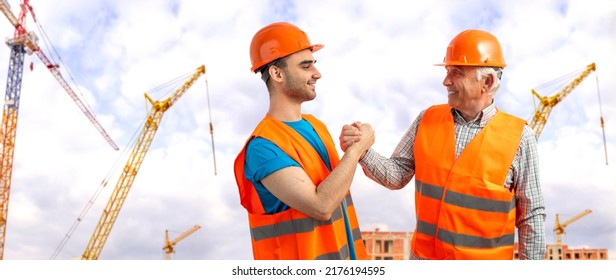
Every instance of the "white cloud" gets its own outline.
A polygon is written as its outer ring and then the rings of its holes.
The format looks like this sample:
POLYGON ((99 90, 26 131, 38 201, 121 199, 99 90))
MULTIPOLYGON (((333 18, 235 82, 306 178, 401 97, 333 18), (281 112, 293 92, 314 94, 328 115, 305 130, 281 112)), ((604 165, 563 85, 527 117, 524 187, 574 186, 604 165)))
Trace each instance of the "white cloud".
MULTIPOLYGON (((594 74, 588 78, 554 109, 540 139, 541 174, 548 212, 548 241, 552 240, 551 228, 555 214, 573 215, 589 207, 594 212, 571 226, 566 239, 572 245, 608 248, 612 257, 616 257, 616 225, 613 221, 615 189, 616 133, 615 67, 616 5, 613 1, 521 1, 511 2, 465 1, 412 2, 392 1, 289 1, 282 4, 278 1, 71 1, 56 2, 31 1, 37 16, 101 122, 121 149, 131 148, 129 140, 147 114, 143 93, 205 64, 207 72, 166 114, 103 251, 100 259, 163 259, 162 244, 166 228, 178 235, 196 223, 204 227, 177 245, 175 259, 251 259, 246 215, 240 205, 231 165, 249 133, 268 108, 267 92, 258 76, 249 71, 248 45, 253 34, 267 22, 290 19, 306 31, 313 42, 327 46, 314 55, 323 77, 317 85, 318 99, 304 105, 305 112, 317 115, 328 125, 335 139, 342 124, 358 120, 372 123, 377 133, 375 149, 388 156, 417 114, 428 105, 444 102, 443 69, 432 65, 441 61, 448 41, 463 28, 487 29, 497 34, 504 47, 509 67, 505 70, 503 86, 497 97, 497 106, 526 119, 534 112, 530 89, 596 61, 610 165, 606 165, 594 74), (209 130, 210 114, 213 122, 217 175, 214 175, 213 149, 209 130)), ((48 259, 122 152, 113 151, 35 56, 27 56, 26 65, 34 61, 35 70, 24 69, 24 76, 4 259, 48 259)), ((413 193, 411 187, 392 192, 375 184, 358 171, 352 190, 363 230, 411 231, 414 227, 413 193)), ((57 259, 80 258, 116 182, 112 178, 57 259)), ((12 28, 6 20, 0 20, 4 37, 12 36, 12 28)), ((8 59, 0 67, 0 77, 7 77, 8 59)), ((9 48, 0 48, 0 57, 9 58, 9 48)), ((19 3, 8 0, 15 13, 19 3)), ((39 32, 30 21, 26 28, 39 32)))

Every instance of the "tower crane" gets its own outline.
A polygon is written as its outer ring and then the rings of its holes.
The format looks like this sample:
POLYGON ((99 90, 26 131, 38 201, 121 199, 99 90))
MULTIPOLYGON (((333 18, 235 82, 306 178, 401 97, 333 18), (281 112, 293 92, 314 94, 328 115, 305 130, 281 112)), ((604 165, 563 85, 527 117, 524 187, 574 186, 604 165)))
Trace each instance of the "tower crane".
MULTIPOLYGON (((532 95, 539 100, 539 107, 536 108, 529 125, 535 132, 537 139, 538 139, 554 106, 555 106, 559 103, 575 89, 583 80, 596 70, 596 66, 594 62, 588 65, 571 80, 560 90, 551 96, 541 96, 535 89, 531 89, 532 95)), ((607 155, 607 148, 605 134, 604 121, 601 108, 601 101, 598 86, 598 76, 597 79, 597 91, 599 99, 600 111, 600 122, 602 130, 606 161, 606 165, 608 164, 607 155)))
POLYGON ((556 237, 556 245, 562 245, 562 236, 565 232, 565 227, 566 227, 573 222, 593 212, 589 209, 587 209, 582 212, 574 216, 566 221, 562 223, 559 222, 559 214, 556 214, 555 225, 554 230, 556 237))
POLYGON ((58 64, 52 63, 38 45, 38 38, 34 32, 26 30, 26 15, 29 11, 34 21, 38 24, 29 0, 22 0, 20 13, 17 18, 11 10, 6 0, 0 0, 0 10, 15 29, 13 38, 8 39, 6 43, 11 50, 8 73, 6 91, 3 107, 2 124, 0 135, 2 145, 1 150, 0 185, 0 260, 3 259, 6 233, 6 226, 8 214, 8 206, 12 175, 16 132, 20 101, 24 59, 25 54, 36 54, 46 67, 79 107, 86 116, 114 149, 118 151, 118 147, 96 119, 94 115, 75 93, 60 73, 58 64))
POLYGON ((536 109, 530 122, 530 126, 535 132, 538 139, 554 106, 561 102, 564 98, 570 94, 572 90, 576 88, 590 73, 596 70, 595 63, 591 63, 578 75, 566 85, 563 89, 551 96, 541 96, 535 89, 531 89, 532 95, 539 100, 539 108, 536 109))
POLYGON ((180 241, 184 239, 188 236, 201 228, 201 226, 199 225, 194 225, 194 226, 185 232, 181 234, 173 240, 170 241, 169 238, 168 230, 165 231, 165 241, 164 245, 163 250, 165 253, 165 257, 166 261, 171 259, 171 254, 176 252, 175 251, 173 246, 174 246, 180 241))
POLYGON ((177 89, 167 98, 161 101, 153 101, 146 92, 144 96, 150 102, 152 106, 138 138, 135 143, 130 154, 127 162, 121 173, 116 185, 88 244, 82 256, 82 260, 96 260, 99 256, 114 224, 130 189, 134 181, 157 130, 164 114, 170 107, 174 105, 201 75, 205 73, 205 66, 202 65, 177 89))

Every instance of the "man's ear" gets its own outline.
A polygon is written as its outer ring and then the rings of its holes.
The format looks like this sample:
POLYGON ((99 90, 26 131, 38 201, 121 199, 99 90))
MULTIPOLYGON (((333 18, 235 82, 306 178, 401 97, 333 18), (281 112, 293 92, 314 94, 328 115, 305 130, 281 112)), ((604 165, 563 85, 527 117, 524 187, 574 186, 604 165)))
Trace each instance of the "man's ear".
POLYGON ((487 76, 486 75, 485 84, 488 88, 491 88, 494 83, 494 75, 496 74, 491 74, 487 76))
POLYGON ((487 75, 484 82, 484 88, 486 92, 490 92, 494 85, 495 77, 496 74, 489 74, 491 75, 487 75))
POLYGON ((277 81, 280 81, 282 78, 283 74, 281 70, 282 69, 274 65, 269 68, 270 79, 271 78, 272 78, 277 81))

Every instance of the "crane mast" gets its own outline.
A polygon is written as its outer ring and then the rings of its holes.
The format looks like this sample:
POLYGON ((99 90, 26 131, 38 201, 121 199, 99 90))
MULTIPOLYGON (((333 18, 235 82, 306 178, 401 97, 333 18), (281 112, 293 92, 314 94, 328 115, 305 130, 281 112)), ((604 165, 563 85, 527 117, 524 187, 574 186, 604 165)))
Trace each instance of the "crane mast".
POLYGON ((38 39, 35 33, 26 31, 26 13, 30 13, 36 23, 36 18, 28 0, 22 0, 19 17, 15 17, 6 0, 0 0, 0 10, 15 29, 13 38, 8 39, 6 43, 11 50, 7 80, 6 92, 3 107, 0 141, 2 145, 0 152, 0 241, 0 261, 4 256, 6 232, 6 225, 8 217, 8 206, 12 177, 16 132, 20 101, 22 79, 23 75, 24 57, 26 53, 30 55, 34 52, 50 71, 99 131, 114 149, 118 150, 117 146, 98 122, 94 116, 77 96, 66 82, 57 68, 47 57, 38 46, 38 39))
POLYGON ((186 82, 173 92, 171 96, 161 101, 153 101, 146 92, 144 96, 150 102, 152 106, 138 138, 133 147, 126 164, 121 173, 117 183, 88 244, 82 256, 82 260, 94 260, 98 259, 100 254, 120 211, 130 189, 134 181, 157 130, 164 114, 192 85, 201 75, 205 73, 205 66, 202 65, 193 73, 186 82))
MULTIPOLYGON (((23 70, 24 58, 26 51, 24 44, 16 40, 16 44, 8 44, 11 49, 5 98, 3 106, 2 123, 0 134, 2 145, 0 167, 0 206, 0 260, 3 259, 4 253, 6 233, 6 227, 8 216, 8 207, 10 191, 10 185, 12 178, 12 171, 15 139, 21 88, 23 70)), ((24 23, 26 5, 22 6, 22 9, 19 20, 14 16, 5 0, 0 0, 0 9, 15 28, 15 38, 27 38, 31 34, 26 33, 24 23)))
POLYGON ((589 208, 583 211, 583 212, 576 215, 566 221, 562 223, 560 223, 558 214, 556 214, 555 225, 554 229, 552 230, 555 232, 556 236, 556 245, 562 245, 562 236, 565 232, 565 228, 570 224, 575 221, 591 213, 592 212, 589 208))
POLYGON ((534 89, 531 90, 534 97, 536 97, 539 101, 539 107, 535 111, 529 125, 535 132, 538 139, 554 106, 561 102, 574 89, 592 72, 596 70, 595 62, 585 66, 585 69, 558 92, 550 97, 542 96, 534 89))

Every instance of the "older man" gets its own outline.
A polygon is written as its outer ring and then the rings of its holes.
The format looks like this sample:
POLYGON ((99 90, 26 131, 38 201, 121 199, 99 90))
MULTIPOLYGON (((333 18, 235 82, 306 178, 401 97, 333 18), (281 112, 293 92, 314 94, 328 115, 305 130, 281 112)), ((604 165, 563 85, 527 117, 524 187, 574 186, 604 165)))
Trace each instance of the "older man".
MULTIPOLYGON (((387 159, 370 148, 360 162, 366 175, 380 184, 390 189, 401 189, 415 176, 415 206, 417 222, 412 240, 412 259, 513 259, 516 226, 518 228, 519 259, 545 259, 545 209, 539 178, 539 166, 535 133, 524 120, 501 111, 494 105, 494 96, 499 88, 502 71, 506 65, 500 44, 494 35, 482 30, 467 30, 458 34, 449 44, 444 61, 440 66, 444 66, 447 73, 443 81, 447 93, 448 103, 432 106, 421 112, 404 135, 391 156, 387 159)), ((360 122, 343 126, 340 136, 340 143, 342 150, 352 147, 361 137, 358 129, 360 122)))

